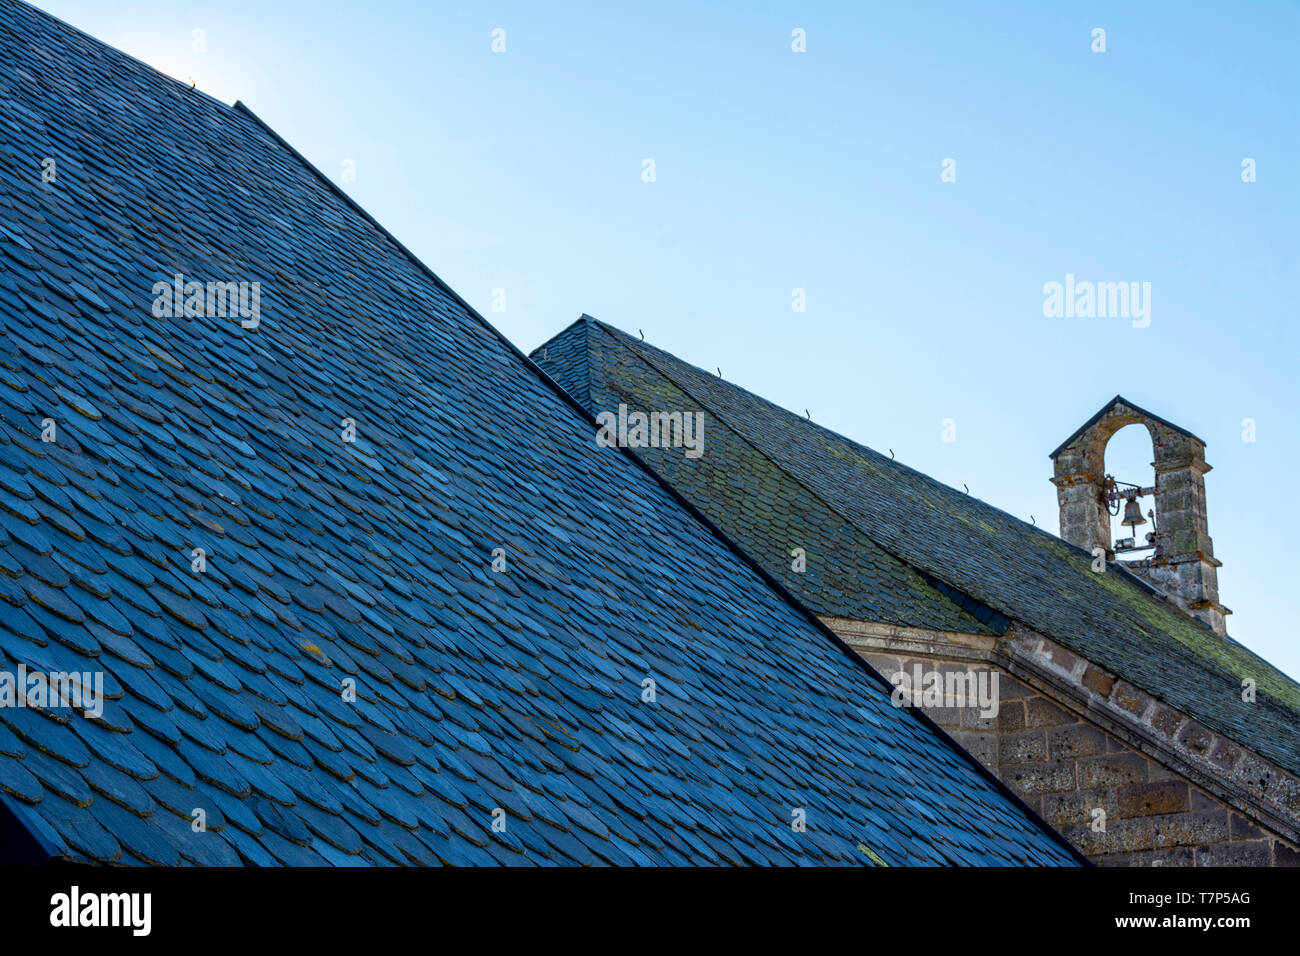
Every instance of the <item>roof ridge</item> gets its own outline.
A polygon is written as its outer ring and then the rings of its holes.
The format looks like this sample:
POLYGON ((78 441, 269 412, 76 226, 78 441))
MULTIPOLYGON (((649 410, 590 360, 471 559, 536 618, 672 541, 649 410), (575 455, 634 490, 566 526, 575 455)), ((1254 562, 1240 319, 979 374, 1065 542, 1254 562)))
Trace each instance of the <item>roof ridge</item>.
POLYGON ((98 49, 102 49, 124 58, 156 75, 164 80, 177 86, 183 92, 196 92, 227 111, 231 111, 238 105, 238 101, 234 104, 227 103, 199 88, 193 83, 188 83, 158 68, 120 48, 99 39, 49 11, 23 0, 12 0, 56 23, 61 27, 72 32, 92 44, 98 49))
MULTIPOLYGON (((855 451, 863 452, 879 461, 883 468, 904 470, 946 494, 957 495, 955 488, 895 458, 887 457, 880 452, 850 437, 833 431, 810 418, 802 418, 790 410, 764 397, 723 379, 726 384, 745 393, 785 415, 803 427, 812 427, 838 441, 846 444, 855 451)), ((1018 524, 1023 531, 1044 536, 1056 544, 1060 544, 1091 560, 1091 553, 1079 546, 1060 537, 1035 524, 1024 522, 1022 518, 1000 507, 977 496, 966 493, 965 497, 977 505, 995 512, 1018 524)), ((951 583, 938 565, 933 569, 897 555, 868 531, 859 527, 856 521, 832 506, 833 511, 849 522, 882 549, 919 572, 931 575, 948 586, 987 606, 993 607, 961 587, 951 583)), ((1172 601, 1168 597, 1134 574, 1126 570, 1126 579, 1138 585, 1140 590, 1159 603, 1177 612, 1188 621, 1212 633, 1209 626, 1172 601)), ((1122 402, 1135 410, 1151 414, 1118 395, 1093 418, 1098 418, 1117 402, 1122 402)), ((665 352, 676 361, 693 368, 703 375, 709 376, 708 371, 665 352)), ((599 320, 594 320, 600 325, 632 340, 629 335, 599 320)), ((644 344, 655 350, 649 343, 632 342, 633 346, 644 344)), ((1195 438, 1191 433, 1170 425, 1183 433, 1195 438)), ((794 480, 807 490, 807 485, 799 479, 794 480)), ((662 373, 673 379, 670 374, 660 369, 662 373)), ((1006 615, 1004 611, 997 612, 1006 615)))
MULTIPOLYGON (((576 396, 584 409, 588 408, 583 399, 590 403, 591 384, 589 346, 585 343, 589 342, 592 327, 596 320, 584 312, 575 320, 537 346, 528 353, 530 359, 540 352, 543 357, 542 361, 547 361, 547 356, 550 348, 570 336, 583 335, 582 358, 582 374, 585 379, 585 389, 587 394, 576 396)), ((542 369, 544 374, 550 374, 542 369)))

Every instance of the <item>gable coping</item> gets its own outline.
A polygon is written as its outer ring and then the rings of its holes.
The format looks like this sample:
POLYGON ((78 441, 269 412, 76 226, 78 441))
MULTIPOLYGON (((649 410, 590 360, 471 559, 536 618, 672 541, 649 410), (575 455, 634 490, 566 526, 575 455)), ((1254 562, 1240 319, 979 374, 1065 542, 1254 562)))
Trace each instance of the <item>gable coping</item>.
POLYGON ((915 654, 996 665, 1027 684, 1061 702, 1086 719, 1293 842, 1300 843, 1300 778, 1231 738, 1211 730, 1176 707, 1156 698, 1071 650, 1015 620, 1002 637, 916 628, 828 617, 824 620, 855 649, 915 654))

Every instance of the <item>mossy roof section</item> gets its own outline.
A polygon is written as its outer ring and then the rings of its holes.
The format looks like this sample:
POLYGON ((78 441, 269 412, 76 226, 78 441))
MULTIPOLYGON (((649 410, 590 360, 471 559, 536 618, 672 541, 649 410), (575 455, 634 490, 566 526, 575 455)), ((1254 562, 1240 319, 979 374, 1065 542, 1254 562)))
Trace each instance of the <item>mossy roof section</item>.
POLYGON ((888 863, 1079 863, 1079 858, 989 774, 916 713, 892 707, 888 689, 627 453, 597 446, 589 418, 442 282, 247 110, 223 105, 15 0, 0 0, 0 614, 0 670, 103 674, 104 712, 95 718, 72 706, 0 707, 0 806, 61 858, 133 864, 505 864, 871 863, 855 847, 871 845, 888 863), (250 330, 232 315, 153 317, 154 286, 177 273, 201 281, 261 281, 261 325, 250 330), (42 180, 41 158, 57 158, 57 181, 42 180), (791 830, 792 807, 807 811, 807 831, 791 830), (192 809, 205 809, 207 829, 191 830, 192 809), (57 424, 57 441, 42 441, 44 418, 57 424), (645 678, 656 680, 656 700, 642 699, 645 678))
MULTIPOLYGON (((992 634, 1008 622, 985 608, 962 609, 958 599, 944 595, 913 568, 888 553, 829 506, 819 494, 796 483, 758 449, 723 422, 706 414, 703 426, 705 454, 690 459, 681 447, 641 448, 634 450, 787 588, 820 614, 924 628, 992 634), (805 570, 796 571, 794 549, 803 548, 805 570)), ((579 321, 531 355, 589 409, 616 413, 621 403, 634 410, 693 413, 699 404, 657 369, 592 321, 579 321), (598 376, 588 373, 589 363, 601 366, 598 376), (593 362, 578 360, 588 354, 593 362)))
MULTIPOLYGON (((619 394, 646 404, 656 396, 638 391, 650 377, 641 372, 618 382, 604 379, 628 376, 629 361, 617 354, 634 355, 708 413, 710 427, 726 427, 763 456, 758 466, 766 479, 773 463, 781 475, 777 500, 796 500, 812 494, 886 552, 977 601, 1048 636, 1180 711, 1294 772, 1300 772, 1300 750, 1294 728, 1300 713, 1300 685, 1233 639, 1224 639, 1120 568, 1094 573, 1091 555, 1045 531, 789 411, 609 325, 587 320, 604 338, 590 331, 585 360, 574 349, 561 354, 587 364, 588 402, 619 394), (1242 681, 1256 681, 1256 701, 1242 701, 1242 681)), ((714 517, 735 506, 733 497, 709 502, 706 493, 695 503, 714 517)), ((711 466, 742 475, 758 459, 748 456, 711 466)), ((835 613, 812 589, 801 592, 814 609, 835 613)), ((823 530, 809 526, 801 537, 815 543, 823 530)), ((725 443, 705 456, 728 452, 725 443)), ((761 528, 747 534, 764 540, 761 528)), ((770 555, 758 554, 773 569, 770 555)))

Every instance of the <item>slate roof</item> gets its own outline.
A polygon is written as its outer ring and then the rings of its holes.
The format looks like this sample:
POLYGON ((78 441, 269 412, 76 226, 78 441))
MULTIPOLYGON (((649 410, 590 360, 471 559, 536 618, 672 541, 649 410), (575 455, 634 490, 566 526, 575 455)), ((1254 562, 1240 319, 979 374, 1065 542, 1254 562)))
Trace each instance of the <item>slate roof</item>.
POLYGON ((825 586, 827 580, 851 583, 855 574, 874 574, 877 567, 912 569, 981 616, 993 610, 988 626, 1000 632, 1010 619, 1023 622, 1165 702, 1294 772, 1300 772, 1300 748, 1294 728, 1300 716, 1300 685, 1237 642, 1224 639, 1126 572, 1092 573, 1091 555, 1032 525, 769 402, 611 326, 585 316, 533 353, 544 369, 576 389, 575 397, 593 412, 616 408, 620 401, 639 409, 700 409, 706 412, 706 451, 691 462, 678 450, 648 449, 637 452, 703 512, 718 522, 797 597, 818 613, 867 620, 942 628, 941 619, 925 623, 935 604, 922 589, 892 591, 874 610, 875 593, 861 596, 862 613, 851 613, 856 597, 825 586), (792 573, 781 549, 801 542, 808 552, 810 569, 821 563, 821 577, 792 573), (1245 704, 1240 697, 1243 677, 1257 682, 1257 701, 1245 704), (813 521, 802 520, 809 499, 820 503, 813 521))
POLYGON ((50 854, 76 860, 152 864, 583 863, 1079 863, 1081 858, 919 714, 891 707, 886 687, 628 453, 596 445, 591 419, 430 272, 245 109, 226 106, 14 0, 0 1, 0 628, 0 669, 104 673, 108 698, 99 721, 65 709, 0 708, 0 824, 16 822, 50 854), (199 281, 261 281, 261 326, 247 331, 232 317, 153 318, 154 284, 179 273, 199 281), (56 181, 42 182, 42 158, 56 159, 56 181), (794 808, 807 811, 807 832, 791 829, 794 808), (355 420, 356 443, 342 440, 343 419, 355 420), (193 548, 206 550, 206 571, 194 571, 193 548), (57 425, 56 442, 41 441, 45 419, 57 425), (205 810, 207 830, 191 829, 194 809, 205 810), (492 831, 494 809, 505 810, 505 832, 492 831), (647 677, 657 682, 656 700, 642 700, 647 677))
MULTIPOLYGON (((706 511, 727 536, 765 564, 768 571, 820 613, 917 627, 989 634, 1008 622, 994 620, 992 612, 968 603, 968 611, 938 589, 937 583, 888 553, 831 508, 822 496, 789 480, 773 461, 715 416, 705 418, 705 454, 691 460, 678 448, 645 449, 640 452, 662 475, 706 511), (806 570, 793 570, 795 548, 806 550, 806 570)), ((620 407, 689 410, 700 404, 667 377, 655 374, 640 356, 600 331, 594 323, 578 322, 565 334, 557 337, 532 356, 593 413, 620 407)))

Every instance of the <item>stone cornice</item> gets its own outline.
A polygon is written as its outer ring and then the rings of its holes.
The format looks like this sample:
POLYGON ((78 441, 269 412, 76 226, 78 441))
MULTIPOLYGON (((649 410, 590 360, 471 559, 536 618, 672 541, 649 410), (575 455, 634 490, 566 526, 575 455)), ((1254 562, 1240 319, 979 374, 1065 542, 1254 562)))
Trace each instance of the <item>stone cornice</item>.
POLYGON ((1300 778, 1222 734, 1212 731, 1177 708, 1155 698, 1072 651, 1015 621, 1002 637, 917 628, 823 616, 823 621, 858 653, 913 655, 994 664, 1064 706, 1290 841, 1300 843, 1300 778))

